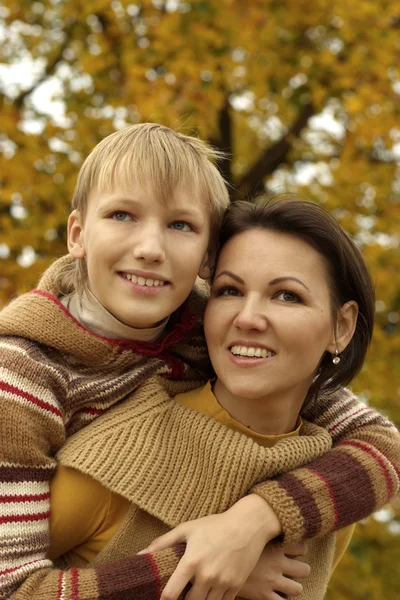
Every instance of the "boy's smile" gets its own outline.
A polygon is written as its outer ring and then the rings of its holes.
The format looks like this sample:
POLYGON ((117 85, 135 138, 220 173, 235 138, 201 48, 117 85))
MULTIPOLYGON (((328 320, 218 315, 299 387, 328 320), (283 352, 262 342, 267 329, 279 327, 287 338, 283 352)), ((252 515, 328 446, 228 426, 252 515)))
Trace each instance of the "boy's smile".
POLYGON ((158 199, 150 186, 143 187, 138 185, 132 190, 116 189, 104 192, 93 190, 89 197, 87 212, 84 217, 75 211, 71 215, 68 228, 69 251, 77 259, 85 258, 88 272, 88 286, 99 302, 121 322, 136 328, 148 328, 154 326, 172 313, 185 301, 206 258, 210 234, 210 217, 206 201, 186 189, 179 188, 167 206, 158 199))

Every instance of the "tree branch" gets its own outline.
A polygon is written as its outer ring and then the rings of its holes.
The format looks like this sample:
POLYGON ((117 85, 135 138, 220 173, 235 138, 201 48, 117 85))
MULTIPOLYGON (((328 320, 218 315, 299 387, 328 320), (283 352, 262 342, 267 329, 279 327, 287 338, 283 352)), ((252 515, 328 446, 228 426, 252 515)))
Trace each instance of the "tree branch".
POLYGON ((219 168, 225 180, 230 184, 232 183, 232 169, 231 171, 232 163, 232 120, 230 112, 229 96, 228 94, 219 113, 218 124, 219 122, 219 136, 218 140, 214 139, 210 140, 210 143, 219 150, 226 154, 219 162, 219 168))
POLYGON ((302 129, 306 126, 309 119, 313 114, 314 109, 310 102, 303 109, 287 133, 277 142, 268 148, 264 150, 260 157, 235 186, 236 191, 233 199, 252 197, 263 190, 263 181, 266 176, 274 172, 275 169, 284 162, 292 146, 293 138, 298 137, 302 129))
POLYGON ((29 88, 20 93, 13 101, 13 103, 18 110, 22 109, 25 99, 35 91, 35 89, 49 77, 54 74, 54 70, 58 64, 62 60, 64 51, 66 50, 71 40, 75 24, 75 20, 73 20, 65 27, 65 37, 64 41, 58 49, 52 59, 48 61, 44 70, 44 71, 38 80, 29 88))

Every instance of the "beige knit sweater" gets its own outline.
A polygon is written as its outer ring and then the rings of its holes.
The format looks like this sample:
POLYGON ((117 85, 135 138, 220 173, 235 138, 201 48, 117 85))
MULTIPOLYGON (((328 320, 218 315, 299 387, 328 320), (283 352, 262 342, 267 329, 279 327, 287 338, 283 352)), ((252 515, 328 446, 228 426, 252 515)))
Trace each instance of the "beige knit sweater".
MULTIPOLYGON (((209 417, 187 408, 170 399, 161 386, 156 390, 152 381, 143 386, 143 400, 139 405, 128 400, 108 414, 106 432, 102 417, 78 435, 71 438, 59 453, 60 462, 97 477, 110 488, 132 501, 132 505, 116 535, 96 558, 90 566, 106 564, 131 555, 146 546, 157 536, 182 522, 225 510, 246 494, 252 486, 279 473, 290 471, 326 453, 331 448, 331 438, 325 430, 306 422, 302 426, 299 437, 285 438, 270 449, 260 446, 246 435, 233 431, 209 417), (85 453, 90 444, 93 450, 85 453)), ((319 600, 323 598, 330 575, 335 544, 335 533, 310 541, 307 559, 311 566, 311 575, 304 584, 303 600, 319 600)))

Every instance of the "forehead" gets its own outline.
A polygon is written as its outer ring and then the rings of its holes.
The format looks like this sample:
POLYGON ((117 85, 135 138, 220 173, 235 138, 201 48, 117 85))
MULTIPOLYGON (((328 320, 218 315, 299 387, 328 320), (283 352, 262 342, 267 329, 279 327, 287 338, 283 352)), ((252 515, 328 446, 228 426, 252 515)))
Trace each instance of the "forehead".
POLYGON ((229 240, 222 249, 218 260, 217 271, 226 268, 229 264, 230 270, 237 269, 241 277, 245 279, 251 276, 263 278, 285 275, 295 275, 329 285, 329 276, 324 257, 309 244, 294 235, 261 229, 251 229, 251 230, 240 233, 229 240))
POLYGON ((199 218, 203 221, 209 222, 210 212, 206 198, 197 190, 192 190, 185 187, 179 187, 175 190, 171 190, 171 194, 168 198, 160 197, 157 190, 149 184, 143 186, 137 182, 132 185, 126 185, 120 184, 114 186, 110 184, 104 188, 95 187, 90 193, 88 200, 88 212, 105 207, 116 208, 130 210, 150 210, 154 209, 162 214, 171 215, 178 213, 199 218))

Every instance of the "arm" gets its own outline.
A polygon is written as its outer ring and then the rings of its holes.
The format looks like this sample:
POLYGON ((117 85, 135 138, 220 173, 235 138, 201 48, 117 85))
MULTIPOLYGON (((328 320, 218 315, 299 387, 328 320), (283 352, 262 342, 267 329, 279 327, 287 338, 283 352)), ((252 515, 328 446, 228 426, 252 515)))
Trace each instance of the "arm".
POLYGON ((103 565, 95 569, 72 569, 66 572, 55 569, 47 556, 49 545, 49 513, 50 507, 49 486, 55 470, 55 461, 52 457, 65 440, 64 415, 57 398, 66 383, 55 369, 37 358, 37 350, 12 339, 1 338, 0 343, 0 397, 1 403, 0 438, 0 600, 31 600, 73 600, 106 600, 113 596, 135 598, 144 597, 156 600, 183 553, 183 546, 165 550, 154 555, 130 557, 108 565, 103 565))
MULTIPOLYGON (((200 591, 207 571, 215 564, 214 555, 221 561, 225 556, 225 562, 219 565, 220 581, 225 573, 230 573, 231 581, 247 572, 244 582, 251 571, 250 557, 255 557, 259 551, 258 539, 249 538, 248 521, 256 520, 266 542, 283 533, 286 544, 340 529, 372 513, 394 496, 399 488, 400 434, 386 418, 369 408, 345 390, 340 390, 332 396, 318 399, 317 403, 305 407, 303 416, 328 430, 332 436, 334 448, 308 465, 259 484, 252 489, 253 493, 239 501, 225 513, 212 517, 225 523, 219 540, 213 539, 214 547, 212 551, 208 542, 199 538, 196 532, 196 526, 204 539, 206 523, 204 519, 180 526, 151 544, 148 550, 156 551, 183 540, 187 541, 187 548, 184 558, 163 592, 162 600, 175 600, 186 582, 194 578, 197 584, 195 567, 201 566, 200 591), (264 499, 255 510, 252 499, 256 495, 264 499), (241 552, 235 552, 241 543, 241 552), (240 518, 236 516, 240 506, 240 518)), ((217 530, 217 522, 211 524, 211 537, 217 530)), ((252 600, 257 600, 257 594, 254 590, 252 600)))
POLYGON ((301 468, 257 485, 252 491, 262 497, 272 507, 281 523, 286 543, 325 534, 342 528, 366 517, 389 501, 399 491, 400 461, 400 434, 390 421, 360 401, 347 390, 341 389, 333 394, 322 397, 304 407, 302 416, 327 429, 332 437, 334 447, 324 456, 301 468))

